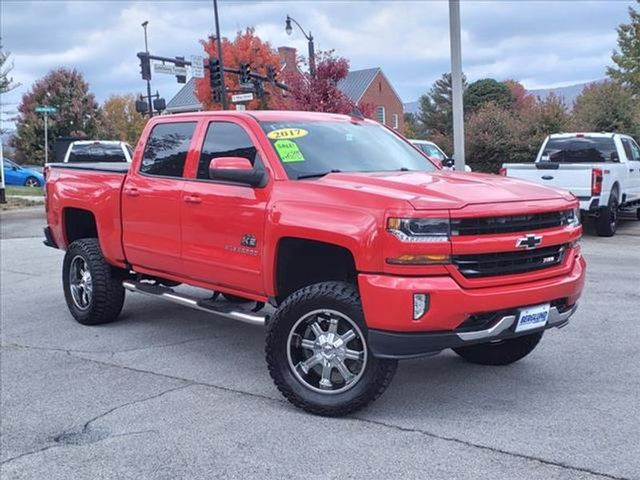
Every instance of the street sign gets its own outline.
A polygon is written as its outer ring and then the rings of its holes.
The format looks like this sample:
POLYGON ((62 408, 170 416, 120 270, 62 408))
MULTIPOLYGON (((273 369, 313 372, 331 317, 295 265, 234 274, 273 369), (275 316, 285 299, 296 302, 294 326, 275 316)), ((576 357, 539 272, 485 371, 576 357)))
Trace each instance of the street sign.
POLYGON ((54 113, 58 111, 57 107, 43 106, 36 106, 34 110, 39 113, 54 113))
POLYGON ((254 97, 253 93, 244 93, 242 94, 236 94, 231 96, 231 98, 232 102, 237 103, 246 102, 250 101, 254 99, 254 97))
POLYGON ((204 78, 204 57, 196 55, 191 55, 191 66, 192 76, 198 78, 204 78))
POLYGON ((179 66, 168 64, 157 63, 153 64, 154 72, 157 73, 167 74, 174 75, 186 75, 187 71, 186 67, 179 66))
POLYGON ((254 91, 255 89, 255 85, 251 82, 240 82, 239 85, 240 89, 246 91, 254 91))

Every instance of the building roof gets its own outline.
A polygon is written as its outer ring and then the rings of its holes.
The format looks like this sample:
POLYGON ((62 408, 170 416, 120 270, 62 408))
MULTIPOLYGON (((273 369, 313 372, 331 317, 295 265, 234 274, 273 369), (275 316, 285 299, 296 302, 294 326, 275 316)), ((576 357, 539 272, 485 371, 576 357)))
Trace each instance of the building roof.
POLYGON ((350 71, 346 77, 338 82, 337 86, 348 98, 354 102, 358 102, 362 97, 369 86, 373 81, 378 72, 382 70, 378 67, 360 70, 350 71))
POLYGON ((203 107, 201 103, 195 95, 196 81, 195 77, 191 77, 188 81, 168 103, 166 108, 167 112, 174 113, 198 111, 203 109, 203 107))

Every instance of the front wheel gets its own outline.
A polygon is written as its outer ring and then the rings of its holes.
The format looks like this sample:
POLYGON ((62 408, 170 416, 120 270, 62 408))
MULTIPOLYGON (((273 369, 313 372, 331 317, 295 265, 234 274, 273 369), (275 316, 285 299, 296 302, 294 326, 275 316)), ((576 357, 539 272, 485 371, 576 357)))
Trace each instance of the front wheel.
POLYGON ((32 176, 31 176, 27 178, 24 183, 24 186, 29 187, 36 188, 34 187, 39 187, 41 186, 39 180, 36 178, 32 176))
POLYGON ((469 362, 484 365, 492 365, 494 366, 511 364, 523 358, 533 351, 538 344, 542 337, 543 331, 522 336, 504 340, 462 347, 454 349, 457 354, 469 362))
POLYGON ((367 330, 357 289, 352 285, 341 282, 324 282, 309 286, 297 291, 285 300, 267 326, 266 357, 270 374, 279 390, 292 404, 311 413, 328 416, 346 415, 363 408, 381 395, 390 383, 396 370, 397 361, 378 359, 372 355, 367 343, 367 330))
POLYGON ((77 240, 70 244, 64 258, 63 267, 63 285, 66 302, 71 313, 78 322, 85 325, 96 325, 110 322, 115 320, 121 311, 124 303, 125 293, 118 270, 107 263, 102 253, 97 239, 91 238, 77 240))

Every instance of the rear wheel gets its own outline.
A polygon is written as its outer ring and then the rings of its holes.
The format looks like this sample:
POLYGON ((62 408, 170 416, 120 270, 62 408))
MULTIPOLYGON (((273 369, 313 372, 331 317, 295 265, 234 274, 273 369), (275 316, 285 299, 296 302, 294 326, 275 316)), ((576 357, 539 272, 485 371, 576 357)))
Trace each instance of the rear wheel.
POLYGON ((543 331, 509 339, 453 349, 457 354, 469 362, 484 365, 507 365, 515 362, 523 358, 533 351, 538 344, 542 337, 543 331))
POLYGON ((325 282, 312 285, 297 291, 285 300, 267 325, 266 354, 269 371, 278 389, 291 403, 311 413, 329 416, 345 415, 363 408, 382 394, 392 380, 397 365, 397 361, 376 359, 368 348, 366 335, 367 331, 357 289, 352 285, 341 282, 325 282))
POLYGON ((28 176, 24 183, 24 186, 29 187, 39 187, 41 186, 39 181, 36 177, 30 176, 29 178, 28 176))
POLYGON ((97 239, 90 238, 77 240, 70 245, 65 255, 63 266, 63 285, 66 302, 71 313, 78 322, 85 325, 94 325, 111 322, 117 318, 123 307, 125 295, 121 277, 118 270, 107 263, 103 256, 97 239))
POLYGON ((600 209, 600 214, 596 219, 595 223, 596 231, 599 236, 608 237, 614 236, 617 230, 618 214, 618 207, 617 192, 613 191, 611 195, 607 206, 600 209))

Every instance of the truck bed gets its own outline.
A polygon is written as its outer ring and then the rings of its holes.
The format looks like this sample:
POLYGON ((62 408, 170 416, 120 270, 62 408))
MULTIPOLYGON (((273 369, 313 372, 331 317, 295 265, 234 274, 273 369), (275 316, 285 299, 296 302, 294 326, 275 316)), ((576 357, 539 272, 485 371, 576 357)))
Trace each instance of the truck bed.
POLYGON ((604 164, 580 163, 572 164, 568 163, 538 162, 537 163, 517 164, 504 164, 507 176, 529 181, 551 187, 559 188, 571 191, 575 195, 580 198, 590 198, 591 194, 592 169, 600 167, 604 164))

